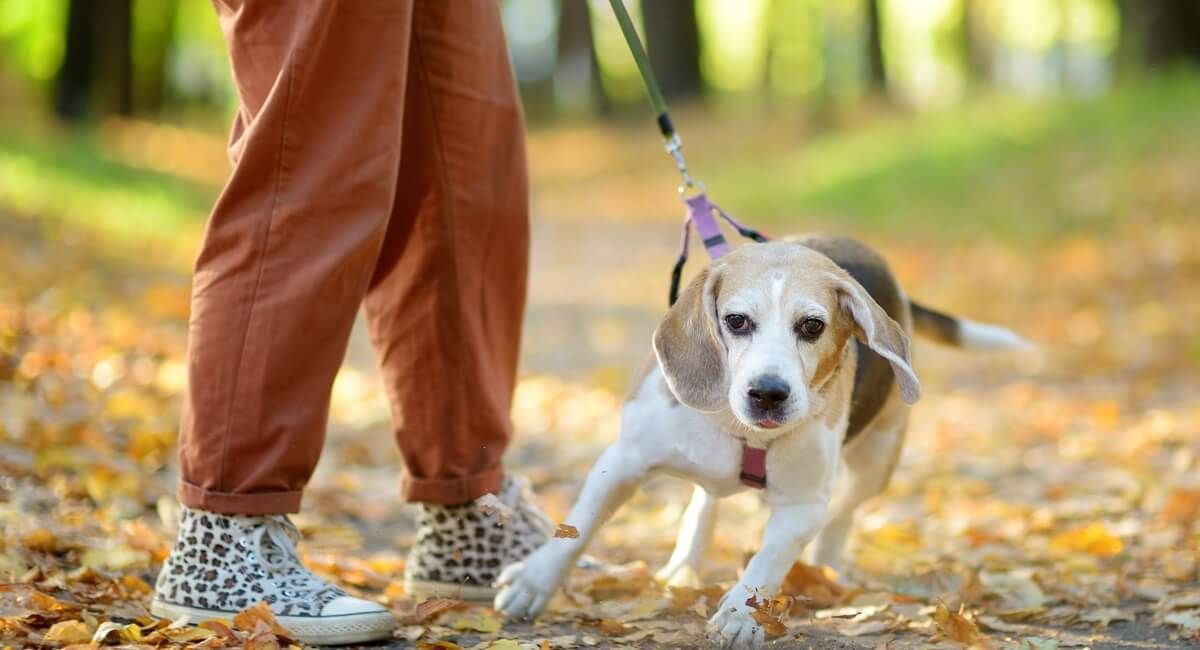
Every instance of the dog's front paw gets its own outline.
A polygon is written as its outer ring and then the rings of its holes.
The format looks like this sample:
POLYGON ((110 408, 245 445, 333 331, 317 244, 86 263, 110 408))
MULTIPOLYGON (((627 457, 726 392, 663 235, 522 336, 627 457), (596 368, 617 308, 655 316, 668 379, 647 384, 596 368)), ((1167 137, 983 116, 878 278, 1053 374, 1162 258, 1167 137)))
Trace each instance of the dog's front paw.
POLYGON ((529 556, 525 561, 510 565, 501 574, 495 583, 501 588, 494 600, 494 609, 500 612, 509 620, 533 619, 543 610, 563 579, 565 571, 565 565, 543 547, 529 556))
POLYGON ((723 599, 717 611, 708 622, 706 628, 708 640, 717 647, 738 650, 760 648, 765 644, 765 629, 754 617, 755 609, 744 602, 751 595, 736 585, 723 599))

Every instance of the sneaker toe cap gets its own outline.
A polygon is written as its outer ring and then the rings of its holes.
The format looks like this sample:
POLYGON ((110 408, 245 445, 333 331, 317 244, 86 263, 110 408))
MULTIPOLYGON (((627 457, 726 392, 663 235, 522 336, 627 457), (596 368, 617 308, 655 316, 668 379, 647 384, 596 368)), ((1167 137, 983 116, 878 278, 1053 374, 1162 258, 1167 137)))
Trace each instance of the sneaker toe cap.
POLYGON ((370 615, 375 614, 389 614, 387 609, 376 603, 348 596, 341 596, 326 604, 321 612, 322 616, 370 615))

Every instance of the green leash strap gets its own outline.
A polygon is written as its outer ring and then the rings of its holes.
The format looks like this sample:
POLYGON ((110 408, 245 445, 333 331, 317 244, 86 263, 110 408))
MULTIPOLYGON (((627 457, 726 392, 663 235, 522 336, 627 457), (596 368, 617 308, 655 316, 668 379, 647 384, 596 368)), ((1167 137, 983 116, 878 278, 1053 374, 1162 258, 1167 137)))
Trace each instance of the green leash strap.
POLYGON ((664 138, 670 140, 675 134, 675 130, 669 116, 666 104, 644 48, 622 0, 610 0, 610 4, 617 19, 648 92, 650 102, 657 115, 657 120, 660 132, 664 138))

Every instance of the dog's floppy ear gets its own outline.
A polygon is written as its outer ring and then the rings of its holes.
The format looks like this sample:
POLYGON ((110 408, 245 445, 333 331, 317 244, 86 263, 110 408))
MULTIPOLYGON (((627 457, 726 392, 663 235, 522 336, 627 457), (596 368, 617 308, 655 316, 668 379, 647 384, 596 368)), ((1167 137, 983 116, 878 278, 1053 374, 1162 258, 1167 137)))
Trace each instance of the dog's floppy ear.
POLYGON ((840 307, 850 316, 855 325, 855 335, 872 350, 889 362, 896 378, 903 401, 910 405, 919 399, 921 390, 920 384, 911 365, 909 338, 898 323, 894 321, 860 284, 847 274, 833 275, 835 289, 840 307))
POLYGON ((661 369, 672 392, 683 404, 700 411, 716 411, 721 409, 727 400, 727 373, 725 365, 725 351, 717 330, 714 298, 718 284, 717 274, 707 268, 688 284, 675 306, 670 308, 654 333, 654 348, 661 369))

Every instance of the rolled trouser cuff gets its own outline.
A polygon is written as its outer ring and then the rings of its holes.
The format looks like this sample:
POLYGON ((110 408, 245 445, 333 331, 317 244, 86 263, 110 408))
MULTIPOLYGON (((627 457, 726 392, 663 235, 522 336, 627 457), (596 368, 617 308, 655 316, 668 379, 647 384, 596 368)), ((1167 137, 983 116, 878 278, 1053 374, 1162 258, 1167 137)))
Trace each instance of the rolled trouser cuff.
POLYGON ((302 500, 302 491, 292 491, 249 493, 226 493, 209 490, 180 480, 177 487, 177 499, 187 507, 226 515, 256 515, 289 514, 299 512, 302 500))
POLYGON ((470 476, 447 479, 422 479, 405 475, 402 485, 402 492, 406 501, 445 505, 457 505, 470 502, 486 494, 498 492, 503 482, 504 471, 501 467, 470 476))

